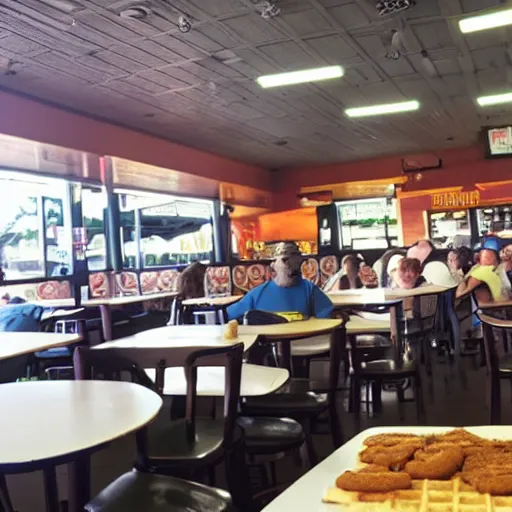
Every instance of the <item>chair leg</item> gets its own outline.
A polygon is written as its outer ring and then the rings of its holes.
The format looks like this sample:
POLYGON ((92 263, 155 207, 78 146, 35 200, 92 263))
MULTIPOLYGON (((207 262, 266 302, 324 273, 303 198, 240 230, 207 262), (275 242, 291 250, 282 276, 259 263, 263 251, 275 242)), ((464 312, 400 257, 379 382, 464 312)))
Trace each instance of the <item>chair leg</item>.
POLYGON ((360 414, 361 401, 361 397, 360 380, 355 374, 351 375, 350 388, 350 394, 349 401, 350 399, 349 411, 356 414, 360 414))
POLYGON ((300 447, 301 453, 301 457, 303 461, 306 468, 310 468, 314 467, 317 463, 317 457, 315 449, 311 432, 311 427, 308 419, 301 422, 305 435, 305 439, 304 444, 300 447))
POLYGON ((425 409, 423 397, 421 378, 421 372, 419 367, 414 377, 414 397, 416 402, 417 414, 418 421, 420 424, 425 421, 425 409))
POLYGON ((371 387, 372 391, 372 401, 373 415, 382 413, 382 394, 381 396, 382 389, 382 385, 381 381, 372 381, 371 387))
POLYGON ((225 456, 225 460, 226 480, 228 485, 228 489, 232 497, 234 506, 236 510, 241 510, 249 512, 256 512, 255 506, 252 500, 249 475, 245 458, 245 452, 243 442, 238 442, 227 450, 225 456))
POLYGON ((56 477, 55 466, 45 468, 43 471, 44 483, 45 494, 46 508, 46 512, 59 512, 60 508, 58 496, 58 489, 56 477))
POLYGON ((491 371, 489 382, 490 404, 490 425, 497 425, 501 424, 501 389, 499 376, 496 371, 494 375, 491 371))
POLYGON ((3 474, 0 474, 0 512, 15 512, 9 495, 5 477, 3 474))
POLYGON ((329 407, 329 415, 330 427, 333 444, 335 449, 339 448, 343 443, 343 436, 341 422, 340 422, 335 400, 334 396, 331 400, 331 403, 329 407))
POLYGON ((275 462, 276 461, 270 461, 269 466, 270 466, 270 470, 271 484, 273 487, 277 486, 276 464, 275 462))

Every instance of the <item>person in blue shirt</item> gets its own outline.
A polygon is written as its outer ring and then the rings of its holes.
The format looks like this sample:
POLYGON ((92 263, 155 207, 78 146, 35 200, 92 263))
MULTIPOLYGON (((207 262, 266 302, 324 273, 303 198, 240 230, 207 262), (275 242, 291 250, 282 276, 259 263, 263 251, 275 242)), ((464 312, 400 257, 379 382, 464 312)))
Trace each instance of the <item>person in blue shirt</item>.
POLYGON ((273 312, 301 312, 305 317, 330 318, 333 308, 332 302, 321 289, 301 276, 301 255, 297 245, 292 242, 282 242, 277 245, 274 254, 275 258, 272 267, 275 273, 275 277, 250 291, 239 301, 227 308, 228 318, 240 320, 247 311, 255 309, 273 312))

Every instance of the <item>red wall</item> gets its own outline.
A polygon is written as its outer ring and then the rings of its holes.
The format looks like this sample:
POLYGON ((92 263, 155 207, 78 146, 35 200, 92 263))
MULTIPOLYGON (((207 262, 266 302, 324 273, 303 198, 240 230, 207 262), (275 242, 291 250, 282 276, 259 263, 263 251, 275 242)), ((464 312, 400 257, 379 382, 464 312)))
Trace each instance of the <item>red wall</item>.
MULTIPOLYGON (((277 173, 277 180, 274 204, 277 209, 289 209, 298 207, 297 195, 301 187, 321 186, 326 185, 326 190, 330 184, 398 177, 402 175, 401 164, 401 157, 386 157, 384 158, 337 164, 284 169, 277 173)), ((512 179, 512 159, 485 160, 483 147, 476 146, 471 148, 448 150, 439 152, 438 156, 443 160, 443 169, 423 172, 421 181, 411 182, 406 185, 407 190, 417 190, 457 186, 472 187, 474 183, 478 183, 507 180, 512 179)))
POLYGON ((155 137, 65 111, 18 95, 0 91, 0 133, 21 137, 42 142, 89 152, 99 155, 110 155, 213 179, 255 187, 261 189, 270 190, 272 186, 271 173, 267 170, 223 157, 183 146, 155 137))

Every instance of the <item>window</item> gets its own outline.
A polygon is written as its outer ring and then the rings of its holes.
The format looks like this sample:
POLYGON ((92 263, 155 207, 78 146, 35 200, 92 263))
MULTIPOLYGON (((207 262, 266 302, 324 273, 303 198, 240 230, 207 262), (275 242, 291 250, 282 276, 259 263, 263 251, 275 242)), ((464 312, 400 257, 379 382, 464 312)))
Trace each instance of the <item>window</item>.
POLYGON ((82 224, 86 231, 86 235, 85 239, 87 243, 86 254, 87 264, 89 271, 98 271, 107 269, 107 247, 105 229, 105 210, 107 207, 107 196, 105 191, 101 188, 82 188, 81 194, 82 214, 82 224))
POLYGON ((187 264, 193 261, 211 262, 213 254, 212 201, 185 199, 155 194, 139 195, 122 193, 118 196, 120 201, 123 262, 124 268, 137 268, 139 257, 141 268, 147 268, 180 264, 187 264))
POLYGON ((376 248, 387 248, 398 243, 398 236, 396 212, 396 200, 388 198, 377 198, 354 201, 341 202, 337 203, 339 216, 341 243, 342 247, 357 250, 376 248))
POLYGON ((39 177, 17 172, 3 171, 0 174, 0 199, 2 206, 2 216, 0 216, 0 263, 7 280, 12 280, 69 275, 72 271, 71 226, 69 186, 64 180, 39 177))

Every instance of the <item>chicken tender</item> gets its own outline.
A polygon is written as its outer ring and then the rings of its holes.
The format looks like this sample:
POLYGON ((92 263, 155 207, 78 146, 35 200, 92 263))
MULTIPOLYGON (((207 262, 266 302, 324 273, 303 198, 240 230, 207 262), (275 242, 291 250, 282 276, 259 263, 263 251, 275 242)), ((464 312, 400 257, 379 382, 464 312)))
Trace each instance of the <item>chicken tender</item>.
POLYGON ((373 464, 386 467, 393 470, 399 470, 403 468, 406 462, 410 460, 415 452, 419 448, 413 443, 406 443, 395 446, 386 446, 376 445, 370 446, 360 453, 359 457, 361 462, 373 464))
POLYGON ((492 495, 504 496, 512 494, 512 468, 508 468, 508 473, 501 474, 485 472, 463 475, 463 480, 470 485, 476 490, 481 493, 488 493, 492 495))
POLYGON ((387 447, 406 444, 411 445, 417 446, 418 448, 423 447, 426 443, 426 439, 427 438, 411 434, 380 434, 372 436, 365 439, 363 443, 366 446, 383 446, 387 447))
POLYGON ((392 472, 380 466, 380 471, 366 471, 362 470, 357 472, 347 471, 337 478, 336 483, 337 487, 346 491, 352 491, 370 493, 387 493, 396 490, 411 488, 412 482, 411 478, 407 473, 399 472, 392 472))
POLYGON ((457 446, 442 448, 438 448, 434 445, 418 451, 414 455, 414 459, 405 465, 405 471, 414 479, 423 479, 440 480, 449 479, 457 472, 464 462, 464 454, 463 449, 457 446))
POLYGON ((455 444, 459 446, 476 446, 484 444, 486 440, 476 435, 469 432, 464 429, 455 429, 451 431, 444 434, 430 436, 427 440, 427 444, 446 443, 451 443, 455 444))

